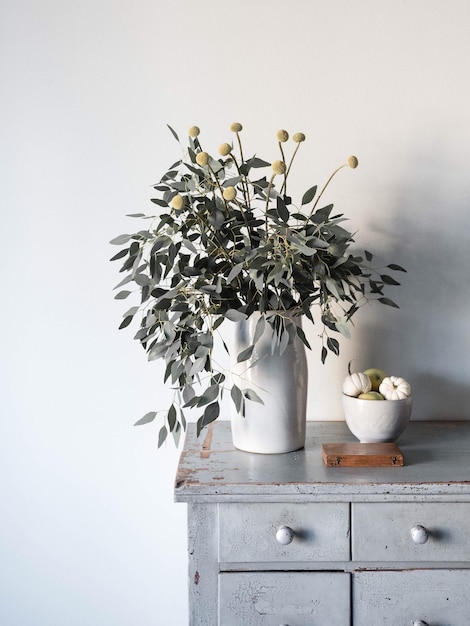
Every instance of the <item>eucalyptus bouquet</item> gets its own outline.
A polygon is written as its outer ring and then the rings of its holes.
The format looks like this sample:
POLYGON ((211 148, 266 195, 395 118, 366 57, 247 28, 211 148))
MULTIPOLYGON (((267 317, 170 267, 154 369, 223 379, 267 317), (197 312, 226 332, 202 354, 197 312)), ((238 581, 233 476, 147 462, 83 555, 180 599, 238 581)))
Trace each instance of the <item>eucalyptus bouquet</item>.
MULTIPOLYGON (((135 336, 145 349, 150 360, 163 359, 166 365, 164 378, 174 389, 174 400, 164 414, 158 440, 159 447, 171 431, 176 442, 186 426, 185 409, 199 409, 198 433, 219 416, 221 396, 228 388, 239 412, 247 401, 260 401, 254 390, 242 390, 214 360, 214 347, 217 336, 228 351, 220 330, 222 323, 247 319, 254 311, 261 314, 252 344, 236 357, 239 362, 249 359, 266 323, 272 325, 277 346, 282 351, 295 334, 310 349, 309 343, 301 327, 291 319, 301 315, 320 326, 321 362, 331 353, 340 354, 337 333, 349 337, 349 322, 358 309, 373 298, 386 305, 398 306, 383 293, 385 286, 400 284, 389 274, 371 270, 372 253, 365 251, 362 257, 351 251, 354 236, 343 226, 344 216, 333 212, 333 205, 321 206, 322 195, 335 174, 344 167, 357 168, 358 160, 354 155, 334 171, 320 191, 316 185, 308 187, 297 205, 287 193, 287 183, 292 164, 306 136, 302 133, 293 134, 294 148, 289 159, 286 154, 287 130, 276 133, 280 159, 268 162, 256 156, 245 157, 241 140, 242 124, 235 123, 231 125, 234 142, 220 144, 217 157, 203 149, 198 126, 191 126, 182 159, 173 164, 154 187, 159 196, 151 200, 156 206, 155 215, 135 214, 129 216, 146 221, 148 227, 115 238, 110 243, 124 246, 111 260, 124 260, 120 271, 126 275, 116 288, 131 286, 119 291, 115 299, 125 299, 137 290, 140 302, 125 312, 120 328, 126 328, 138 315, 141 325, 135 336), (312 306, 318 309, 315 323, 312 306)), ((150 423, 158 413, 152 410, 136 423, 150 423)), ((405 271, 400 265, 390 264, 388 270, 405 271)), ((178 134, 169 127, 178 143, 178 134)))

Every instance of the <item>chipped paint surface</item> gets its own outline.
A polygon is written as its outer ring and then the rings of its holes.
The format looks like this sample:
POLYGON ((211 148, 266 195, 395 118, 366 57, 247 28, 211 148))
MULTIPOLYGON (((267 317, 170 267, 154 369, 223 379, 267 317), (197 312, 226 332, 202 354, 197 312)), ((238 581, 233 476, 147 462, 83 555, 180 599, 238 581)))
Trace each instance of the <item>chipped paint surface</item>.
POLYGON ((198 440, 193 423, 189 425, 185 448, 182 454, 175 485, 175 500, 180 501, 205 498, 212 501, 231 497, 238 500, 255 494, 269 498, 288 499, 295 495, 300 499, 312 496, 328 499, 331 495, 347 497, 349 501, 366 497, 385 499, 389 496, 411 498, 426 496, 433 498, 466 498, 470 493, 470 422, 411 422, 398 443, 405 457, 405 466, 390 468, 344 468, 326 467, 322 462, 321 443, 354 441, 344 422, 308 422, 306 449, 292 453, 273 455, 251 454, 237 450, 232 446, 230 422, 219 421, 212 424, 198 440))
POLYGON ((308 424, 306 449, 289 454, 259 455, 240 452, 232 447, 229 422, 217 422, 199 440, 190 426, 176 479, 175 498, 188 504, 188 537, 190 626, 236 626, 338 624, 373 626, 380 624, 423 623, 468 626, 470 571, 470 422, 412 422, 398 443, 407 463, 402 467, 327 467, 322 461, 321 444, 352 441, 344 423, 318 422, 308 424), (285 525, 292 529, 294 539, 287 546, 276 541, 277 530, 285 525), (418 524, 426 528, 427 540, 423 543, 413 543, 411 530, 418 524))
POLYGON ((241 624, 245 626, 256 626, 263 624, 293 623, 298 624, 321 624, 349 624, 350 605, 349 594, 350 579, 348 574, 326 572, 322 573, 314 572, 256 572, 248 574, 244 573, 222 574, 220 581, 220 595, 223 600, 220 607, 220 625, 241 624))

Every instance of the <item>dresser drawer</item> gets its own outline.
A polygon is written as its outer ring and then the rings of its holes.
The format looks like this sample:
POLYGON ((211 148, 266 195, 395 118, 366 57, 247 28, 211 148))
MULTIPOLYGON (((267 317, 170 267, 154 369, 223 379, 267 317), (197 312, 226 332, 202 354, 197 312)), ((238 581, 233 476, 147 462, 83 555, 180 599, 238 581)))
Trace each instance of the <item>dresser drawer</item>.
POLYGON ((349 505, 341 503, 318 503, 290 504, 272 503, 252 504, 238 503, 219 506, 219 561, 239 563, 241 562, 334 561, 344 561, 350 559, 349 532, 349 505), (289 537, 289 529, 293 533, 289 537))
POLYGON ((359 503, 352 505, 352 556, 355 561, 443 561, 470 561, 470 504, 466 503, 359 503))
POLYGON ((253 573, 224 573, 219 575, 219 617, 218 622, 220 626, 279 626, 285 624, 291 626, 324 626, 328 624, 339 626, 350 626, 350 575, 343 573, 315 572, 269 573, 255 572, 253 573))
POLYGON ((430 626, 468 626, 470 611, 470 570, 413 570, 412 571, 358 572, 353 576, 353 623, 362 626, 373 626, 382 625, 405 626, 424 623, 430 626))

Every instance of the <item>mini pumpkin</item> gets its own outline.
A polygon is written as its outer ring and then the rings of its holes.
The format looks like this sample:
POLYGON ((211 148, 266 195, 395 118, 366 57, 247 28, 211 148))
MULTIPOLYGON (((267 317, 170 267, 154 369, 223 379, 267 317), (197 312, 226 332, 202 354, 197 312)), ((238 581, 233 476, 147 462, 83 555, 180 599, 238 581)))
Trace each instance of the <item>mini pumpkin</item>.
POLYGON ((366 393, 371 390, 372 386, 371 380, 366 374, 362 373, 353 373, 346 377, 343 383, 342 389, 344 394, 349 396, 356 397, 362 393, 366 393))
POLYGON ((383 379, 379 387, 379 392, 383 395, 386 400, 400 400, 409 397, 411 394, 411 386, 403 377, 390 376, 383 379))

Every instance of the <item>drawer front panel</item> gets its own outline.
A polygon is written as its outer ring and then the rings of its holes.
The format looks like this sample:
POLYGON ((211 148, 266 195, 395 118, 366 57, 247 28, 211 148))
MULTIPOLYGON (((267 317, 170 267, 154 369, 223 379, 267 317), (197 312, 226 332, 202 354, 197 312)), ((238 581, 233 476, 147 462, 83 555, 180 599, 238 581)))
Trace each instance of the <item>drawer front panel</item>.
POLYGON ((352 507, 352 556, 355 561, 415 561, 419 562, 430 561, 470 561, 470 503, 354 503, 352 507))
POLYGON ((424 623, 431 625, 454 626, 468 626, 470 611, 470 570, 413 570, 412 571, 360 572, 353 575, 353 623, 362 626, 373 626, 382 625, 405 626, 424 623))
POLYGON ((285 624, 291 626, 324 626, 329 623, 338 626, 350 626, 350 575, 344 573, 294 572, 264 573, 224 573, 219 575, 219 626, 278 626, 285 624))
POLYGON ((348 561, 350 556, 349 535, 349 505, 341 503, 321 503, 289 504, 272 503, 252 504, 239 503, 219 506, 219 561, 224 562, 247 563, 251 562, 322 561, 348 561), (276 536, 277 531, 282 528, 292 529, 293 535, 292 542, 283 545, 276 536))

